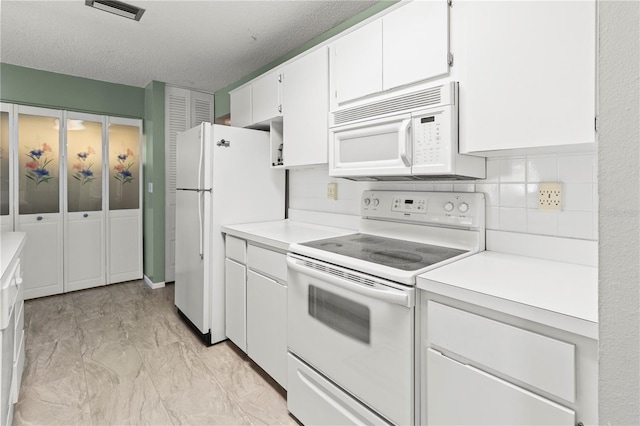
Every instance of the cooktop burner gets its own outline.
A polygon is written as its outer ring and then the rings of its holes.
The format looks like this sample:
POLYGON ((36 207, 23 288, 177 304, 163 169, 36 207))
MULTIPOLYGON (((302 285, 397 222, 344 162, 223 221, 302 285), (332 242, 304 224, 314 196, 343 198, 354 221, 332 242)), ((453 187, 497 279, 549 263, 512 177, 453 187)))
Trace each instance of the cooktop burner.
POLYGON ((308 242, 301 245, 382 265, 407 271, 418 270, 432 265, 467 252, 467 251, 438 246, 358 233, 350 235, 308 242))

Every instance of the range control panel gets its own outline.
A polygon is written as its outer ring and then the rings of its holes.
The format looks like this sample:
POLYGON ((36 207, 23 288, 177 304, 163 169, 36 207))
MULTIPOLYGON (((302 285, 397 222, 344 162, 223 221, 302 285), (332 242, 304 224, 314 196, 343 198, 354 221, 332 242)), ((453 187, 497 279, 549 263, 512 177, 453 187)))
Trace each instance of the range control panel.
POLYGON ((485 198, 483 193, 424 192, 368 190, 363 192, 361 206, 361 217, 371 219, 390 220, 419 223, 427 225, 438 225, 462 227, 484 227, 485 219, 485 198))

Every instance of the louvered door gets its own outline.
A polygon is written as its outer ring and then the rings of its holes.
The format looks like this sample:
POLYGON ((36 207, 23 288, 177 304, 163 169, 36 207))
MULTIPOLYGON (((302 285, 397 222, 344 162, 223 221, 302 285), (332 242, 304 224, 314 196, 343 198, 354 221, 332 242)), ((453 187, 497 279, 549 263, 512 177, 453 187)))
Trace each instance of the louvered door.
POLYGON ((196 126, 203 122, 213 122, 213 95, 167 86, 165 92, 165 181, 166 186, 165 207, 165 282, 171 282, 175 280, 175 222, 176 200, 176 149, 177 133, 196 126))

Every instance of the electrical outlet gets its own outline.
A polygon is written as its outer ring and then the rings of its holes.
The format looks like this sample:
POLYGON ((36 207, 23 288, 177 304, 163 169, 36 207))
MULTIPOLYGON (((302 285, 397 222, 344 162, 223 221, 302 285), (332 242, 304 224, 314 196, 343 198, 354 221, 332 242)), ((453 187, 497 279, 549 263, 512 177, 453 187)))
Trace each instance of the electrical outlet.
POLYGON ((337 187, 337 183, 329 183, 327 187, 327 199, 332 200, 336 200, 338 199, 337 192, 338 188, 337 187))
POLYGON ((562 203, 562 184, 558 182, 541 182, 539 185, 539 209, 545 210, 560 211, 562 203))

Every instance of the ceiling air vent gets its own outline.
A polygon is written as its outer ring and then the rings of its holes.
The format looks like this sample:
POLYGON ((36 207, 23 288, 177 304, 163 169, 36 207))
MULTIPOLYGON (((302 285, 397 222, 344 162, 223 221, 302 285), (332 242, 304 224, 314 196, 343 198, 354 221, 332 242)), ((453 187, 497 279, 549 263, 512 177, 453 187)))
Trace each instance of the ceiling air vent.
POLYGON ((86 5, 97 9, 111 13, 130 19, 138 21, 140 20, 145 10, 129 4, 118 1, 96 0, 85 0, 86 5))

